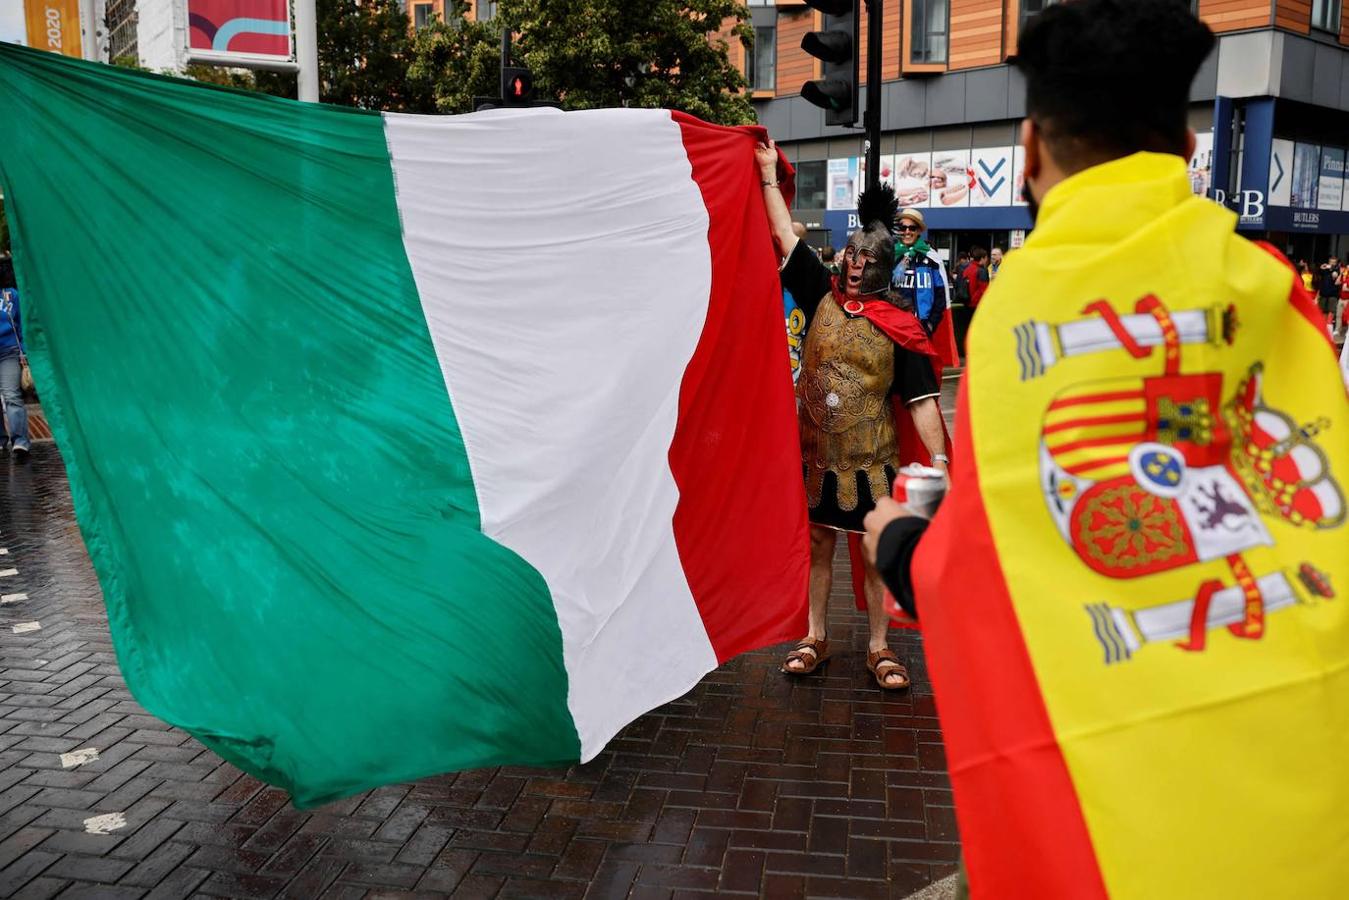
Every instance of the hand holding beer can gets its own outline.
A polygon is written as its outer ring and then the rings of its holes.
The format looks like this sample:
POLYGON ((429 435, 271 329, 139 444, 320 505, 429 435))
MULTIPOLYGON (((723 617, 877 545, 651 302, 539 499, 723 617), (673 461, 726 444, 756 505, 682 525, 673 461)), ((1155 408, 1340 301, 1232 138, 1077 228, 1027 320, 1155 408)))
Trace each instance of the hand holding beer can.
POLYGON ((906 505, 916 515, 925 518, 932 518, 947 492, 947 482, 946 475, 942 470, 917 464, 909 464, 900 469, 893 483, 892 495, 895 500, 906 505))

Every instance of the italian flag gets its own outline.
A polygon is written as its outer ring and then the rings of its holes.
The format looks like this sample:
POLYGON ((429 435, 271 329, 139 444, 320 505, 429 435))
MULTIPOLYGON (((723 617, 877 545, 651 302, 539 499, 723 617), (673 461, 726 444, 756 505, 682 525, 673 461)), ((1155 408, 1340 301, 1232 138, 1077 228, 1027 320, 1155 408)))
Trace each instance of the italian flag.
POLYGON ((505 111, 454 117, 387 115, 286 101, 121 70, 0 44, 0 179, 13 236, 35 375, 70 476, 78 519, 103 589, 120 663, 133 694, 148 709, 307 807, 388 782, 495 764, 555 765, 592 759, 627 722, 683 694, 727 658, 803 634, 807 561, 805 504, 779 286, 752 150, 759 130, 721 128, 661 110, 505 111))

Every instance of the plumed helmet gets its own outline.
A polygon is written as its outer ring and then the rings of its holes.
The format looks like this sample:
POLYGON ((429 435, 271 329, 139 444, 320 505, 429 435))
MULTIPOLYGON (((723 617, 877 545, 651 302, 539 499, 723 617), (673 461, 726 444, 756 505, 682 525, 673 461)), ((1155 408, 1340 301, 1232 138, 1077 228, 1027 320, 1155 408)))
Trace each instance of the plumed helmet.
POLYGON ((893 190, 887 183, 859 194, 858 211, 861 227, 849 237, 846 254, 851 257, 860 253, 866 258, 859 290, 861 294, 879 294, 888 290, 895 263, 895 238, 892 230, 898 209, 898 203, 893 190))

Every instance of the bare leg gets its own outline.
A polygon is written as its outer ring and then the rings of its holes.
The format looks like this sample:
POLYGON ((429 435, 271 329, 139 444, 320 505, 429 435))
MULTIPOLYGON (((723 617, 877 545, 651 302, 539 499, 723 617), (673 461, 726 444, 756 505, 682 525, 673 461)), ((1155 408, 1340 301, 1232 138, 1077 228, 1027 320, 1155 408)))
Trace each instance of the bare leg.
MULTIPOLYGON (((889 618, 884 608, 884 586, 875 568, 868 563, 866 569, 864 589, 867 607, 869 626, 869 636, 868 651, 873 652, 888 649, 889 618)), ((909 683, 906 670, 901 666, 883 664, 880 670, 884 675, 885 685, 899 688, 909 683)))
MULTIPOLYGON (((827 635, 827 610, 829 594, 832 587, 833 561, 836 542, 836 532, 828 528, 810 525, 810 551, 808 637, 823 640, 827 635)), ((801 671, 808 667, 801 660, 789 660, 785 665, 789 671, 801 671)))
POLYGON ((832 529, 811 525, 809 530, 811 546, 809 585, 809 636, 823 639, 827 633, 827 610, 829 595, 832 589, 833 569, 837 533, 832 529))

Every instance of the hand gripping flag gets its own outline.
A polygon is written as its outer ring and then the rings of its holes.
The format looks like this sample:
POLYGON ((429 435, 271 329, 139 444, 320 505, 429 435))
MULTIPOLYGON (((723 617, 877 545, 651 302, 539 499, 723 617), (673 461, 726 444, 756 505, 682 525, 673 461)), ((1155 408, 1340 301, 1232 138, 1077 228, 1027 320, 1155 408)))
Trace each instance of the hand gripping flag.
POLYGON ((14 235, 35 373, 69 472, 78 518, 105 595, 120 663, 138 701, 239 766, 311 805, 382 783, 492 764, 559 764, 592 758, 626 722, 684 693, 723 659, 803 633, 806 571, 805 507, 778 278, 751 149, 760 130, 721 128, 661 110, 521 110, 455 117, 387 115, 285 101, 77 62, 0 44, 0 177, 14 235))
POLYGON ((998 898, 1331 897, 1349 884, 1349 550, 1344 481, 1349 472, 1349 405, 1321 318, 1282 258, 1234 234, 1235 215, 1189 193, 1182 159, 1141 153, 1077 174, 1047 194, 1035 233, 1006 262, 974 321, 958 421, 953 489, 916 552, 915 582, 973 896, 998 898))

